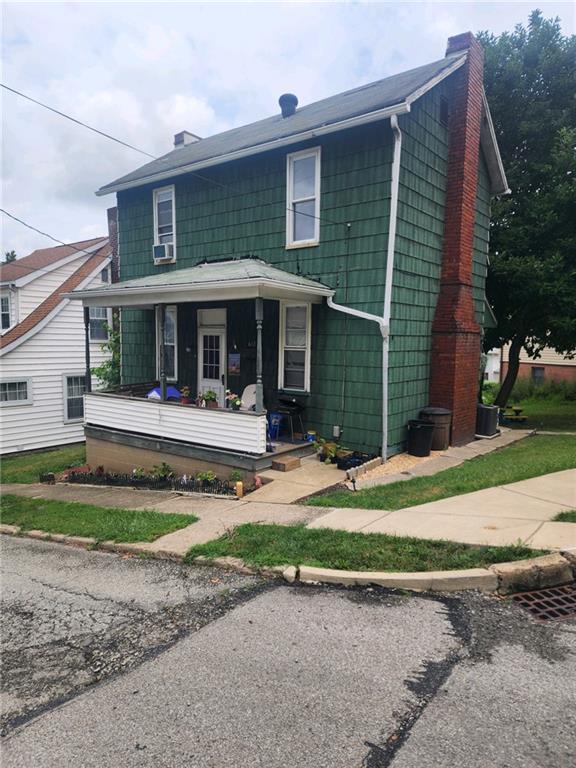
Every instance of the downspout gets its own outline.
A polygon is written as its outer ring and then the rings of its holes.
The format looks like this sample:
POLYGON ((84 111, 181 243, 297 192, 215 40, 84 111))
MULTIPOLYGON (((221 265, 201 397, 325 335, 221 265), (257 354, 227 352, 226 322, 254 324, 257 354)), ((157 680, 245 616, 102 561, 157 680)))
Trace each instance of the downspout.
POLYGON ((389 349, 389 330, 391 311, 392 285, 394 265, 395 245, 399 185, 401 142, 402 136, 398 123, 397 115, 393 114, 390 119, 394 137, 394 142, 391 183, 391 195, 386 265, 386 276, 384 296, 383 317, 335 303, 331 297, 327 297, 327 303, 330 308, 360 319, 376 322, 379 326, 383 341, 382 366, 382 457, 385 463, 387 459, 388 405, 388 371, 389 349))

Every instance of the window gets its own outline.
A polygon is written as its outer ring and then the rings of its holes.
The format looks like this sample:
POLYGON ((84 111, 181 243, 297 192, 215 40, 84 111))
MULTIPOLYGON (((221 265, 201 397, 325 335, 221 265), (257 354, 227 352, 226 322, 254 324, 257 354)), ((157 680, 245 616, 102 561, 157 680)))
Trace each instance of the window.
POLYGON ((10 328, 11 324, 10 301, 10 295, 2 295, 0 298, 1 322, 1 330, 5 330, 10 328))
POLYGON ((101 282, 105 283, 109 283, 109 269, 110 268, 106 267, 102 269, 100 274, 101 282))
POLYGON ((279 375, 279 388, 283 389, 309 391, 310 365, 310 305, 304 305, 282 304, 280 318, 280 352, 279 375))
POLYGON ((84 394, 86 390, 85 381, 85 376, 81 375, 67 375, 64 377, 65 397, 65 421, 75 421, 82 420, 84 416, 84 394))
POLYGON ((545 379, 545 368, 543 367, 531 366, 531 379, 534 384, 537 385, 543 384, 545 379))
POLYGON ((174 187, 168 187, 154 190, 154 245, 175 243, 175 212, 174 187))
POLYGON ((104 341, 108 339, 108 330, 109 320, 107 307, 92 307, 89 309, 90 325, 90 339, 93 341, 104 341))
MULTIPOLYGON (((164 367, 166 378, 173 381, 177 379, 177 308, 172 306, 167 306, 165 313, 164 344, 164 367)), ((157 342, 157 378, 160 378, 160 319, 158 313, 157 318, 157 330, 156 334, 157 342)))
POLYGON ((316 245, 319 241, 320 185, 320 147, 310 150, 287 155, 287 247, 295 246, 316 245))
POLYGON ((17 405, 23 405, 32 404, 32 386, 30 378, 23 380, 12 380, 0 382, 0 405, 4 406, 17 405))

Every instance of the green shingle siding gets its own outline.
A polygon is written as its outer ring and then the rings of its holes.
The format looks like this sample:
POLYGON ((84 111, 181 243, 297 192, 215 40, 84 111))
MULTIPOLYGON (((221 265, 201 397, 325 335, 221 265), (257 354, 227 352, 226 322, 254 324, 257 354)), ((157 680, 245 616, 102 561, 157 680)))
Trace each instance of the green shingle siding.
POLYGON ((490 190, 490 183, 486 164, 482 152, 480 152, 478 185, 476 205, 476 217, 474 233, 473 264, 473 274, 472 278, 476 320, 482 327, 484 323, 484 313, 485 287, 487 267, 487 260, 489 240, 490 208, 491 195, 490 190))

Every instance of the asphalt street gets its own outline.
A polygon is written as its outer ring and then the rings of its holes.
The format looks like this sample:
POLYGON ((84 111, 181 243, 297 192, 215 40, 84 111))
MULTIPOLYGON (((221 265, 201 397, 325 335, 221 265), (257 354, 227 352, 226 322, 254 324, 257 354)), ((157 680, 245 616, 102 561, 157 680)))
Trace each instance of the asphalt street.
POLYGON ((451 768, 571 768, 576 762, 576 621, 539 625, 517 606, 480 595, 424 597, 375 589, 345 589, 293 586, 208 569, 72 549, 60 545, 3 537, 4 736, 2 767, 111 767, 297 768, 451 768))

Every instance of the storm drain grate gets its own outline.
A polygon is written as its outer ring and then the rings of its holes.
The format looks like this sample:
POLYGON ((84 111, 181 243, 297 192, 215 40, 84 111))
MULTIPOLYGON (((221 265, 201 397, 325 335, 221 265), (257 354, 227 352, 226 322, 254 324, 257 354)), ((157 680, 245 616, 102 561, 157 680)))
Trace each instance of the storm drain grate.
POLYGON ((556 621, 576 616, 576 582, 569 585, 547 588, 513 595, 513 599, 532 614, 538 621, 556 621))

